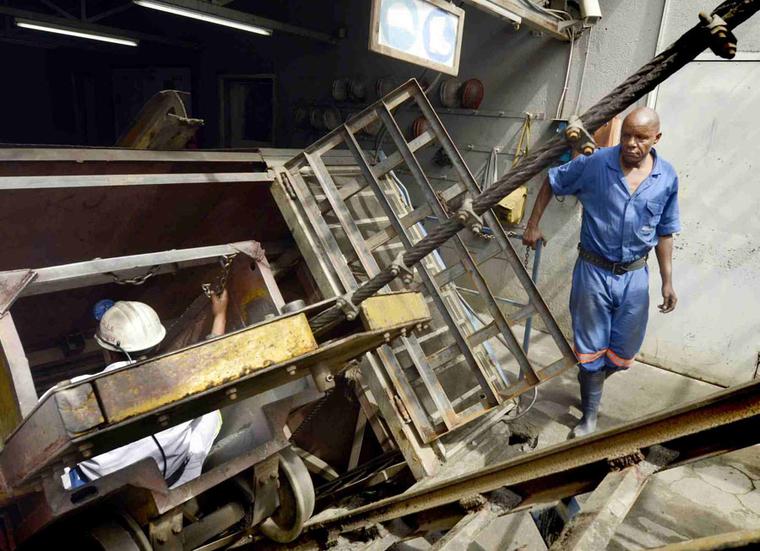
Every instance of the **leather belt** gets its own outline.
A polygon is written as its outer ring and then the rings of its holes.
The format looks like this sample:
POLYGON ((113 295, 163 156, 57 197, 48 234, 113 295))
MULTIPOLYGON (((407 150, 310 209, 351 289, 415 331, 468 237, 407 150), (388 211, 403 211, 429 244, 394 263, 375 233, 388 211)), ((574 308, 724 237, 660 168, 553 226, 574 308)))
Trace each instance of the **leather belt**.
POLYGON ((580 244, 578 246, 579 258, 592 264, 612 272, 613 274, 618 275, 643 268, 647 264, 648 254, 629 263, 620 263, 610 261, 596 254, 582 248, 580 244))

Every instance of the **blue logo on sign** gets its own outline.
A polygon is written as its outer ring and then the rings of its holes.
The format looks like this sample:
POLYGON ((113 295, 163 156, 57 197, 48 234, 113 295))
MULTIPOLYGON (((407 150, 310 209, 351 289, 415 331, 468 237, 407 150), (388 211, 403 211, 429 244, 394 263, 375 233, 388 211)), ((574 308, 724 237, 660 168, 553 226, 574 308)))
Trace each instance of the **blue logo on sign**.
POLYGON ((443 63, 449 64, 454 54, 456 41, 456 22, 454 17, 440 9, 434 9, 428 16, 423 27, 423 39, 425 49, 430 59, 443 63))
POLYGON ((413 0, 387 0, 382 3, 381 10, 380 24, 384 40, 388 45, 396 49, 403 50, 407 50, 412 47, 416 39, 415 30, 418 26, 419 18, 417 8, 413 0))

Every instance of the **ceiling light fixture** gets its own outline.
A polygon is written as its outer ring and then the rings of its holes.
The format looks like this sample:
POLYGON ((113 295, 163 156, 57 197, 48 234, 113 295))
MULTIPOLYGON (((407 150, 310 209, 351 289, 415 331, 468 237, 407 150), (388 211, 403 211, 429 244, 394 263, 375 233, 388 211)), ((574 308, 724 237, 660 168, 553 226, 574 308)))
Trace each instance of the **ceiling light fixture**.
POLYGON ((200 11, 186 8, 170 3, 162 2, 151 0, 133 0, 135 4, 143 7, 157 10, 194 19, 216 24, 233 28, 261 35, 268 36, 272 35, 272 30, 262 27, 214 15, 200 11))
POLYGON ((133 39, 100 33, 80 28, 72 27, 50 23, 21 18, 15 18, 15 25, 21 28, 29 29, 93 40, 122 45, 134 47, 138 46, 139 41, 133 39))

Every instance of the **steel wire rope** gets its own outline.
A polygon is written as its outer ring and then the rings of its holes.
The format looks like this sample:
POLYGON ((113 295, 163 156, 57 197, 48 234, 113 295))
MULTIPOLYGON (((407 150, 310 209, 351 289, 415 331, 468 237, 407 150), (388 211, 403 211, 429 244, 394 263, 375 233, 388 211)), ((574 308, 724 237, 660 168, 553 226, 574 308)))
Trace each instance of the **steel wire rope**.
MULTIPOLYGON (((685 33, 673 44, 642 67, 583 114, 581 120, 588 132, 593 133, 615 115, 627 108, 683 67, 709 46, 713 36, 701 22, 685 33)), ((473 199, 472 208, 475 215, 481 215, 522 184, 549 166, 562 155, 568 146, 565 137, 555 136, 536 149, 492 186, 473 199)), ((402 256, 404 265, 410 268, 465 227, 456 217, 441 223, 402 256)), ((712 13, 723 18, 729 30, 734 28, 749 18, 760 9, 760 0, 727 0, 718 6, 712 13)), ((388 267, 356 289, 351 298, 352 304, 357 305, 375 294, 399 275, 397 270, 388 267)), ((345 318, 345 313, 335 305, 309 320, 312 328, 316 332, 323 331, 345 318)))

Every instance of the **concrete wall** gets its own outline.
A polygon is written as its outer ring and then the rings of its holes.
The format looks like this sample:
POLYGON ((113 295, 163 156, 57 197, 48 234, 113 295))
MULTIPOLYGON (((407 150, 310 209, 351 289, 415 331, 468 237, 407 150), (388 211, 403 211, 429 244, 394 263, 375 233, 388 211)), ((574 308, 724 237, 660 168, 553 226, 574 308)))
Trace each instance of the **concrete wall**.
MULTIPOLYGON (((760 84, 760 61, 736 62, 693 62, 659 88, 656 106, 662 117, 665 138, 658 150, 675 165, 679 172, 683 232, 677 237, 674 258, 674 279, 680 302, 678 309, 669 316, 658 315, 653 307, 648 335, 641 356, 647 361, 712 382, 727 385, 748 381, 755 374, 758 362, 760 317, 754 305, 760 296, 757 276, 760 263, 757 253, 760 248, 760 228, 756 214, 757 179, 753 164, 760 125, 760 112, 756 109, 760 84)), ((700 9, 710 9, 709 1, 670 0, 665 27, 666 42, 671 42, 694 21, 694 14, 700 9)), ((736 30, 740 52, 758 52, 760 48, 760 19, 755 18, 736 30)), ((655 275, 651 296, 653 302, 660 297, 655 275)))

